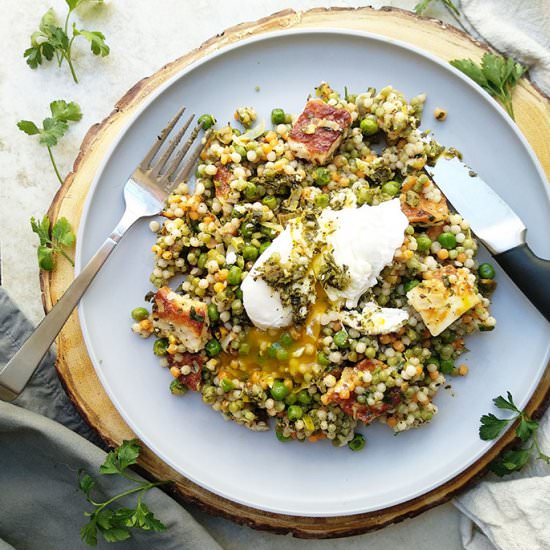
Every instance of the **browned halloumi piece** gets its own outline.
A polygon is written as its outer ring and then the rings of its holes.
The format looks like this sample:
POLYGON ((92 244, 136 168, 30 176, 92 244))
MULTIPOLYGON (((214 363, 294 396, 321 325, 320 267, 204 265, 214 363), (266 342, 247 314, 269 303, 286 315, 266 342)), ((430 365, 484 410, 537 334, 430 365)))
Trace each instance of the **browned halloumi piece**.
POLYGON ((433 336, 437 336, 467 311, 479 303, 480 299, 478 294, 475 290, 472 279, 473 275, 465 268, 456 268, 452 266, 445 266, 434 272, 431 279, 424 280, 407 293, 409 304, 419 313, 428 329, 433 336))
POLYGON ((449 217, 449 211, 447 201, 443 195, 438 203, 429 200, 420 193, 419 196, 419 202, 417 206, 410 206, 406 201, 406 196, 404 192, 400 197, 401 201, 401 208, 403 212, 407 217, 411 223, 416 223, 424 225, 435 225, 443 223, 449 217))
POLYGON ((183 344, 189 352, 198 352, 203 348, 208 338, 208 324, 207 305, 199 301, 184 298, 165 286, 159 289, 154 298, 153 315, 153 324, 160 336, 165 337, 174 336, 179 343, 183 344))
POLYGON ((352 122, 350 113, 345 109, 332 106, 319 99, 311 99, 307 103, 305 108, 294 124, 288 139, 289 148, 299 157, 320 165, 326 164, 340 144, 352 122))

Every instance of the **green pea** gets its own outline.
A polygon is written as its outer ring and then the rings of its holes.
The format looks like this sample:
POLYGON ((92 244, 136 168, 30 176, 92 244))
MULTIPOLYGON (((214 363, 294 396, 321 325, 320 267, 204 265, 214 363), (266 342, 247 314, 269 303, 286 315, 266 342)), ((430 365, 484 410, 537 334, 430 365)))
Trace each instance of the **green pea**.
POLYGON ((453 346, 449 345, 444 345, 440 350, 440 355, 442 359, 450 359, 453 354, 454 350, 453 346))
POLYGON ((456 238, 454 234, 449 232, 444 232, 439 235, 438 240, 438 241, 443 248, 450 250, 455 248, 457 243, 456 238))
POLYGON ((257 185, 251 182, 249 183, 248 183, 244 190, 244 195, 247 199, 251 200, 255 198, 258 194, 258 190, 257 185))
POLYGON ((266 250, 268 249, 271 244, 271 242, 265 242, 263 243, 262 243, 259 250, 260 254, 261 254, 266 250))
POLYGON ((272 124, 284 124, 286 120, 286 116, 284 110, 280 108, 274 108, 271 113, 271 118, 272 124))
POLYGON ((319 352, 317 355, 317 362, 322 366, 328 366, 330 363, 330 361, 327 355, 323 352, 319 352))
POLYGON ((283 442, 287 442, 292 439, 291 438, 283 435, 282 432, 276 431, 276 436, 279 441, 285 443, 283 442))
POLYGON ((285 399, 285 404, 290 405, 291 405, 295 404, 298 398, 296 394, 294 393, 290 393, 285 399))
POLYGON ((331 175, 328 169, 323 167, 319 167, 314 171, 313 176, 314 181, 317 186, 323 186, 328 184, 331 180, 331 175))
POLYGON ((441 372, 445 374, 449 374, 453 371, 454 367, 454 361, 451 359, 442 359, 440 363, 440 368, 441 372))
POLYGON ((240 284, 242 277, 242 269, 237 266, 232 266, 230 270, 229 271, 227 278, 228 283, 232 285, 236 285, 240 284))
POLYGON ((495 270, 492 264, 488 263, 481 263, 478 268, 478 272, 479 276, 483 279, 494 279, 495 275, 496 275, 495 270))
POLYGON ((420 235, 416 238, 417 246, 417 250, 421 252, 424 252, 430 250, 430 249, 432 242, 430 238, 426 235, 420 235))
POLYGON ((272 210, 274 210, 277 206, 278 201, 277 201, 276 197, 272 196, 267 196, 263 198, 262 203, 272 210))
POLYGON ((366 443, 365 437, 361 434, 357 433, 355 433, 353 439, 348 443, 348 447, 353 451, 359 451, 363 449, 365 447, 366 443))
POLYGON ((320 194, 315 197, 314 202, 317 207, 324 208, 329 205, 329 196, 326 194, 320 194))
POLYGON ((234 147, 236 152, 240 155, 242 159, 246 159, 247 152, 245 148, 242 146, 238 145, 234 147))
POLYGON ((250 345, 246 342, 242 342, 239 346, 239 354, 242 355, 248 355, 250 352, 250 345))
POLYGON ((220 386, 224 392, 232 391, 235 387, 232 381, 227 378, 223 378, 220 382, 220 386))
POLYGON ((414 279, 407 281, 404 285, 404 289, 405 293, 409 292, 410 290, 414 288, 419 284, 420 284, 420 281, 416 279, 414 279))
POLYGON ((267 352, 269 357, 274 359, 276 358, 277 350, 277 349, 281 347, 281 345, 277 342, 272 344, 268 347, 267 352))
POLYGON ((131 311, 131 317, 137 322, 139 322, 147 318, 148 318, 149 314, 148 310, 145 308, 141 307, 137 307, 131 311))
POLYGON ((303 415, 303 408, 298 405, 292 405, 288 408, 287 413, 288 419, 291 421, 299 420, 303 415))
POLYGON ((217 356, 221 351, 221 345, 220 343, 217 339, 213 338, 207 342, 205 346, 205 350, 208 356, 211 357, 217 356))
POLYGON ((381 190, 382 192, 391 196, 394 196, 398 194, 400 190, 400 185, 398 182, 394 181, 389 181, 382 185, 381 190))
POLYGON ((284 361, 288 360, 289 355, 287 350, 280 346, 279 345, 276 349, 275 355, 276 359, 280 361, 284 361))
POLYGON ((240 234, 244 237, 247 238, 251 237, 255 230, 255 225, 249 222, 242 225, 241 226, 239 230, 240 234))
POLYGON ((218 321, 220 316, 217 308, 215 304, 211 303, 207 306, 207 311, 209 319, 214 322, 218 321))
POLYGON ((348 333, 344 330, 340 330, 340 331, 335 334, 334 333, 333 340, 334 342, 338 348, 344 348, 348 347, 348 333))
POLYGON ((188 389, 188 388, 185 384, 181 383, 178 379, 174 379, 170 384, 170 392, 174 395, 183 395, 187 393, 188 389))
POLYGON ((158 339, 154 342, 153 349, 154 354, 158 356, 165 356, 167 353, 167 349, 169 344, 167 338, 160 338, 162 339, 158 339))
POLYGON ((277 235, 277 231, 274 229, 270 227, 261 226, 261 232, 265 235, 271 240, 275 238, 277 235))
POLYGON ((289 394, 289 390, 285 384, 280 380, 275 380, 270 390, 270 393, 273 399, 280 401, 284 400, 289 394))
POLYGON ((364 118, 360 123, 360 128, 363 134, 367 136, 370 136, 376 133, 379 129, 378 124, 375 119, 371 118, 364 118))
POLYGON ((235 296, 238 300, 242 300, 243 296, 243 293, 241 288, 240 287, 235 290, 235 296))
POLYGON ((290 334, 285 332, 286 333, 283 333, 279 339, 280 344, 284 347, 290 347, 293 343, 294 341, 290 334))
POLYGON ((212 127, 216 122, 215 118, 210 114, 204 114, 199 117, 197 121, 201 126, 202 128, 206 130, 212 127))
POLYGON ((198 259, 197 266, 198 267, 202 269, 204 268, 207 260, 207 254, 205 253, 201 253, 198 259))
POLYGON ((257 248, 251 245, 246 245, 248 246, 245 246, 242 253, 245 260, 255 260, 258 256, 259 253, 257 248))
POLYGON ((307 405, 311 403, 312 399, 312 398, 308 391, 304 389, 299 392, 297 397, 299 402, 302 404, 307 405))

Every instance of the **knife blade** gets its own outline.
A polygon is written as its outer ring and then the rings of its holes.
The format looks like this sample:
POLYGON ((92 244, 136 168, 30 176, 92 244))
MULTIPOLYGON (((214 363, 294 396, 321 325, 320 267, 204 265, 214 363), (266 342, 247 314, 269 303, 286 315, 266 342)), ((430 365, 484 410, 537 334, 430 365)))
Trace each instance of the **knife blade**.
POLYGON ((540 312, 550 321, 550 261, 539 258, 531 250, 525 242, 526 228, 523 222, 506 202, 470 168, 456 157, 448 158, 442 155, 433 166, 426 166, 426 170, 457 212, 465 218, 476 235, 487 247, 492 255, 514 282, 540 312))

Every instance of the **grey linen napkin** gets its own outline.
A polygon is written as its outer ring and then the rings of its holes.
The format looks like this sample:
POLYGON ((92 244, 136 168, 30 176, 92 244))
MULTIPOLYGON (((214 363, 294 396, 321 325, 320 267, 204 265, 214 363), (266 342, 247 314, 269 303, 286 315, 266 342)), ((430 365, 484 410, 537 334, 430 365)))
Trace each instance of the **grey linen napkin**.
MULTIPOLYGON (((94 475, 105 458, 105 452, 76 433, 101 445, 99 438, 83 421, 63 390, 53 365, 54 356, 51 352, 44 360, 29 385, 17 400, 17 405, 0 402, 0 550, 15 548, 19 550, 48 550, 90 548, 80 541, 79 529, 86 521, 83 512, 89 508, 83 495, 78 488, 77 475, 80 467, 94 475)), ((136 533, 129 541, 117 544, 117 548, 137 550, 152 548, 217 550, 221 548, 199 523, 182 507, 158 489, 152 489, 143 500, 169 528, 163 533, 136 533)), ((33 328, 8 296, 4 289, 0 288, 0 365, 4 365, 20 346, 33 328)), ((96 475, 98 499, 113 495, 128 487, 127 481, 96 475)), ((122 501, 121 505, 132 505, 133 500, 122 501)), ((108 547, 100 543, 99 547, 108 547)))
MULTIPOLYGON (((504 550, 547 550, 550 545, 550 468, 540 461, 527 466, 523 471, 501 480, 493 474, 466 493, 455 499, 454 503, 464 515, 461 525, 461 534, 464 547, 468 550, 488 550, 495 547, 504 550)), ((528 67, 530 76, 545 94, 550 95, 550 0, 506 0, 461 0, 462 21, 467 29, 481 37, 502 53, 513 57, 528 67)), ((541 422, 539 438, 542 448, 550 454, 550 415, 547 411, 541 422)))

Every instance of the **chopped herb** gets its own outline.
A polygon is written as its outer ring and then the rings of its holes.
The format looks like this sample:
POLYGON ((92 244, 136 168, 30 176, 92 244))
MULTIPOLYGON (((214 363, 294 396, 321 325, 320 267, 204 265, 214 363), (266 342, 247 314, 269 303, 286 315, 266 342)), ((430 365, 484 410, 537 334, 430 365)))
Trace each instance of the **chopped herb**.
POLYGON ((191 305, 190 312, 190 318, 195 321, 202 323, 204 323, 205 319, 205 317, 197 312, 195 307, 191 305))

